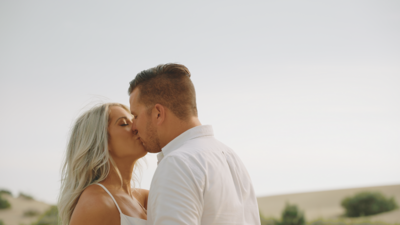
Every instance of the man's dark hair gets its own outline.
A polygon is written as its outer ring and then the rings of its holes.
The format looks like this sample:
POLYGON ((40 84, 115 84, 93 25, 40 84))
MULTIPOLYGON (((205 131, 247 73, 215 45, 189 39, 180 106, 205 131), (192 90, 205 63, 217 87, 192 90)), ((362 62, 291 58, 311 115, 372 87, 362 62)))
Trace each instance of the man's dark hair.
POLYGON ((179 119, 184 120, 192 116, 197 116, 196 95, 194 86, 190 78, 191 74, 186 66, 179 64, 169 63, 171 64, 162 64, 152 68, 143 71, 137 74, 135 78, 130 83, 128 91, 129 96, 136 88, 139 88, 139 101, 147 106, 152 106, 158 103, 166 107, 174 113, 179 119))

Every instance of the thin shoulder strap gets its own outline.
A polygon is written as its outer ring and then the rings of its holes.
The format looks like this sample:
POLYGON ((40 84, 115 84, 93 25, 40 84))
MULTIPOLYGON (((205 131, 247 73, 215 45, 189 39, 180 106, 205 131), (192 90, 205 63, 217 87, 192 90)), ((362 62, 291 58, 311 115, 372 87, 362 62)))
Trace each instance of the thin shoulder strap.
POLYGON ((105 188, 102 184, 96 183, 94 184, 101 186, 110 196, 114 202, 117 208, 120 213, 121 215, 122 213, 116 201, 112 195, 106 188, 106 186, 105 188))

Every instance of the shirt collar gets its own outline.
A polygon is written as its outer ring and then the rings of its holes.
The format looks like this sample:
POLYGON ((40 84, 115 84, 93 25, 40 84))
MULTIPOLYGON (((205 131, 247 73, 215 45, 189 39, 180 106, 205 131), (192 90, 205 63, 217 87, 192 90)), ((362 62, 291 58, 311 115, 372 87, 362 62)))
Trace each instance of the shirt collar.
POLYGON ((158 163, 159 164, 162 159, 169 154, 180 147, 189 140, 204 136, 212 136, 214 135, 212 126, 210 125, 201 125, 192 128, 184 132, 171 141, 165 146, 163 147, 161 152, 157 155, 158 163))

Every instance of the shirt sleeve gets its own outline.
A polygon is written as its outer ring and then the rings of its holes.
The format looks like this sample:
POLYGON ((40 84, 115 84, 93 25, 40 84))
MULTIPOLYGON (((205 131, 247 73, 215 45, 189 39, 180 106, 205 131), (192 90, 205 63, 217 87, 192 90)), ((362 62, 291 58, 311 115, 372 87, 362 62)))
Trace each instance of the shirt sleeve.
POLYGON ((193 170, 193 164, 189 165, 185 160, 177 156, 170 156, 163 159, 156 170, 151 186, 149 195, 147 224, 154 225, 195 225, 200 224, 203 208, 203 185, 201 182, 201 176, 195 174, 193 170))

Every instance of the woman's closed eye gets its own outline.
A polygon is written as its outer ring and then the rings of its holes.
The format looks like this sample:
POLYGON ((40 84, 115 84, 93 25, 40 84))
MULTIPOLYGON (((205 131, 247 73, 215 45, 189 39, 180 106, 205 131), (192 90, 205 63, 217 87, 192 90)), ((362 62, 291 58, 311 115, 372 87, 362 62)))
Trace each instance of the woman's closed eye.
POLYGON ((129 125, 133 123, 131 122, 133 122, 131 118, 124 117, 120 117, 118 120, 117 118, 116 125, 124 127, 129 125))
POLYGON ((129 125, 127 119, 123 118, 125 119, 121 119, 119 125, 120 126, 124 127, 125 126, 129 125))
POLYGON ((120 126, 124 126, 122 127, 127 126, 128 126, 133 122, 127 119, 123 119, 122 121, 121 119, 121 122, 120 126))

